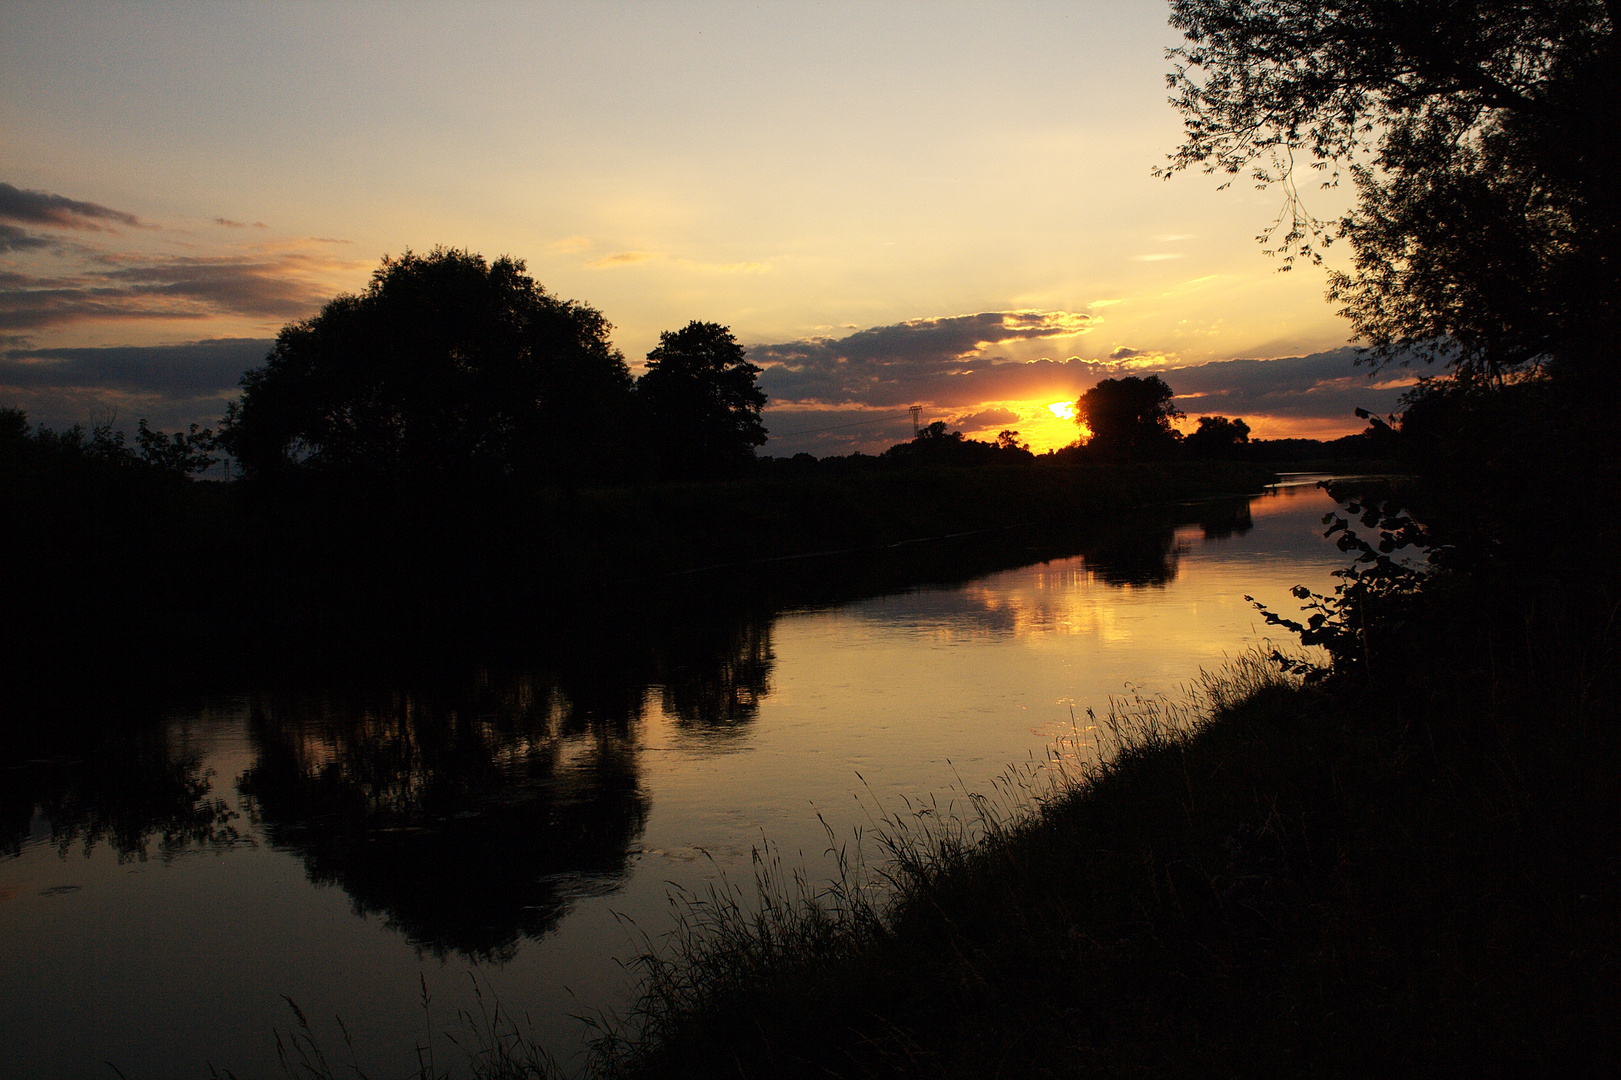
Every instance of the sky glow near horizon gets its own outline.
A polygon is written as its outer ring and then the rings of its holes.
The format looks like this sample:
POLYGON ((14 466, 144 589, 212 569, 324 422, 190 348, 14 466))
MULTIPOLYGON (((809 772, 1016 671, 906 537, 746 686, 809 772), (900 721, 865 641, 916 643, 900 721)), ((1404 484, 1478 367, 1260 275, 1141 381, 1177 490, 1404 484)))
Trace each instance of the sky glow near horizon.
MULTIPOLYGON (((1149 174, 1180 141, 1180 118, 1166 102, 1164 49, 1177 43, 1158 0, 1083 0, 1067 4, 903 5, 668 3, 245 5, 0 3, 0 401, 53 426, 146 415, 160 426, 215 420, 279 327, 364 284, 383 254, 445 246, 519 257, 548 290, 603 310, 634 372, 661 332, 697 319, 727 324, 764 370, 770 453, 874 451, 911 435, 910 404, 979 438, 1013 427, 1039 451, 1074 440, 1076 425, 1047 409, 1111 375, 1161 373, 1188 414, 1242 415, 1261 437, 1357 431, 1355 405, 1388 412, 1409 373, 1354 368, 1318 267, 1281 274, 1253 239, 1279 211, 1279 194, 1192 173, 1160 181, 1149 174)), ((1338 216, 1348 192, 1311 194, 1318 217, 1338 216)))

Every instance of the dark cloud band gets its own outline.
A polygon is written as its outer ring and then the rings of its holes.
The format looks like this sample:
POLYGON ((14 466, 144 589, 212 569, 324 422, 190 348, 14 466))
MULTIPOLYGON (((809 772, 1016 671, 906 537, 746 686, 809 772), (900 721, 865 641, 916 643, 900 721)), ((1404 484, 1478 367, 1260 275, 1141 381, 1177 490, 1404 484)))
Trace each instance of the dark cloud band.
POLYGON ((52 242, 50 239, 32 234, 17 226, 0 223, 0 252, 32 250, 51 246, 52 242))
POLYGON ((965 406, 1013 394, 988 393, 989 387, 1018 384, 1032 393, 1042 393, 1036 384, 1053 382, 1052 361, 1011 362, 995 355, 999 346, 1024 341, 1071 338, 1086 332, 1094 321, 1091 315, 1065 312, 1011 311, 922 319, 863 330, 841 338, 817 338, 749 348, 749 358, 764 368, 760 382, 774 399, 829 405, 903 406, 919 399, 965 406))
POLYGON ((265 258, 240 257, 178 258, 173 257, 102 259, 100 265, 70 276, 34 277, 14 273, 0 274, 0 330, 22 330, 94 320, 196 319, 218 314, 233 314, 280 320, 304 317, 316 311, 327 298, 327 290, 306 281, 305 273, 314 268, 306 258, 288 255, 265 258))
POLYGON ((45 389, 108 389, 144 393, 189 395, 234 390, 245 370, 263 364, 274 339, 222 338, 169 346, 29 349, 13 347, 0 360, 0 387, 34 390, 45 389))
POLYGON ((18 188, 0 181, 0 219, 41 226, 93 231, 107 231, 112 224, 141 228, 140 220, 134 215, 89 202, 71 199, 60 195, 18 188))
POLYGON ((274 339, 220 338, 167 346, 38 349, 15 345, 0 355, 0 406, 23 409, 33 422, 57 429, 106 422, 129 432, 140 417, 162 430, 184 429, 190 422, 214 427, 237 392, 243 372, 264 362, 274 339))

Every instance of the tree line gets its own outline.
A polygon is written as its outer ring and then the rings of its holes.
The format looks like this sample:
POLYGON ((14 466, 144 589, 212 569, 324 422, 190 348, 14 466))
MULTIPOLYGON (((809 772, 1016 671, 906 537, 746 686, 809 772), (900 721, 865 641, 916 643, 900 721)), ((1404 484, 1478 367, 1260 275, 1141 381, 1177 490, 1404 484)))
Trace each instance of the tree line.
MULTIPOLYGON (((759 372, 727 327, 701 320, 662 334, 640 377, 633 378, 603 313, 586 304, 555 297, 527 275, 523 261, 443 248, 384 259, 361 293, 338 295, 313 317, 283 327, 263 365, 247 371, 217 431, 197 426, 172 434, 154 431, 141 419, 133 447, 110 423, 60 432, 29 428, 22 412, 6 411, 0 437, 17 463, 134 471, 177 478, 202 472, 228 453, 247 480, 271 483, 304 480, 393 485, 462 484, 507 477, 572 487, 614 481, 711 479, 741 474, 766 440, 759 372)), ((1102 381, 1078 401, 1079 418, 1092 430, 1083 460, 1122 462, 1175 456, 1220 457, 1249 440, 1245 422, 1206 416, 1181 448, 1171 390, 1159 378, 1102 381)), ((892 465, 1024 463, 1034 458, 1015 430, 1003 431, 995 443, 969 439, 938 421, 882 455, 892 465)))

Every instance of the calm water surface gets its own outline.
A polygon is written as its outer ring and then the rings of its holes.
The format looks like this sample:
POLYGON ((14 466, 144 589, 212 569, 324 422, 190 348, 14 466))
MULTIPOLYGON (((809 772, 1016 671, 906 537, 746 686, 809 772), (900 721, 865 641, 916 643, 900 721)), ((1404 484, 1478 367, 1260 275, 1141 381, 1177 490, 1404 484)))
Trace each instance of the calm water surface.
POLYGON ((0 986, 0 1077, 115 1077, 207 1076, 210 1064, 243 1077, 279 1075, 271 1032, 291 1020, 281 994, 293 996, 336 1046, 335 1013, 350 1025, 363 1067, 376 1079, 410 1075, 424 1030, 450 1028, 476 977, 568 1059, 585 1035, 574 1014, 624 1006, 633 986, 619 961, 668 926, 670 885, 698 888, 721 875, 747 882, 751 850, 766 840, 816 876, 827 870, 825 822, 845 841, 875 816, 924 797, 960 804, 1022 762, 1039 761, 1085 712, 1126 694, 1170 695, 1264 636, 1245 594, 1292 613, 1291 586, 1326 589, 1345 557, 1319 535, 1328 499, 1305 478, 1195 525, 1148 528, 1087 552, 968 580, 813 609, 715 618, 671 636, 514 667, 326 689, 260 690, 164 712, 136 733, 0 762, 0 986), (432 997, 425 1022, 418 977, 432 997))

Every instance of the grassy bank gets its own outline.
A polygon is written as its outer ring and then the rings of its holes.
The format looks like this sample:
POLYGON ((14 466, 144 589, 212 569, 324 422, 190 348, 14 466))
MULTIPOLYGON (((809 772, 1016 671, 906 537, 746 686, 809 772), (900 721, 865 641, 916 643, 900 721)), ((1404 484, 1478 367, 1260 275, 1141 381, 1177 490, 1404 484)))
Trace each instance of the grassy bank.
POLYGON ((598 1071, 617 1076, 1265 1076, 1405 1074, 1591 1075, 1618 1059, 1613 1018, 1621 1005, 1621 801, 1618 796, 1614 577, 1597 565, 1487 580, 1478 568, 1367 596, 1355 611, 1333 673, 1306 684, 1257 658, 1211 681, 1187 712, 1139 703, 1113 716, 1120 752, 1011 814, 951 826, 926 816, 889 822, 881 899, 852 878, 819 893, 786 887, 768 865, 760 897, 715 896, 692 904, 666 949, 644 958, 647 993, 619 1039, 602 1042, 598 1071))

